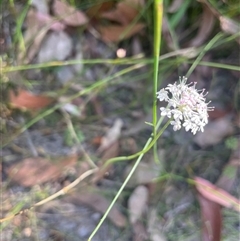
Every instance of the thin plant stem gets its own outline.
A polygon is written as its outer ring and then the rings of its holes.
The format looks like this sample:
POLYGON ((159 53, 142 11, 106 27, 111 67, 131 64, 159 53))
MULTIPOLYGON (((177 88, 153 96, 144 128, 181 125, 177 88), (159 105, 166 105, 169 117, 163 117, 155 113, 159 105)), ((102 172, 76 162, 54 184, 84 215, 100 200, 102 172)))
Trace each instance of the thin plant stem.
MULTIPOLYGON (((153 106, 152 111, 153 119, 152 117, 153 123, 153 133, 154 137, 156 136, 156 132, 157 132, 156 128, 157 118, 157 101, 156 96, 158 85, 159 62, 161 43, 162 24, 163 16, 163 0, 155 0, 154 3, 154 59, 153 86, 153 106)), ((160 162, 158 158, 157 151, 157 146, 155 145, 153 149, 154 160, 159 163, 160 162)))
POLYGON ((186 75, 187 79, 188 78, 199 63, 207 51, 211 49, 214 44, 221 38, 224 36, 222 33, 218 33, 218 34, 214 36, 214 37, 204 48, 202 52, 201 51, 199 55, 193 63, 189 70, 188 71, 186 75))
POLYGON ((159 60, 161 41, 162 24, 163 12, 163 0, 155 0, 154 3, 154 62, 153 87, 153 129, 154 137, 156 134, 157 112, 157 101, 156 96, 158 85, 158 76, 159 64, 159 60))
POLYGON ((167 127, 170 123, 171 119, 170 119, 159 132, 153 140, 153 132, 150 138, 147 141, 141 153, 135 163, 130 172, 126 178, 122 185, 115 196, 113 200, 106 211, 98 224, 88 239, 88 241, 91 241, 94 236, 99 229, 114 205, 128 182, 132 176, 136 169, 143 157, 146 152, 154 145, 157 140, 162 134, 167 127), (158 138, 156 138, 157 136, 158 138))
POLYGON ((18 136, 34 124, 45 117, 49 115, 58 109, 65 104, 80 96, 90 93, 94 90, 106 84, 115 78, 116 78, 130 72, 143 66, 144 65, 138 64, 124 69, 111 76, 99 81, 98 82, 83 90, 68 98, 65 102, 56 104, 56 105, 49 109, 48 109, 41 113, 23 126, 16 134, 4 143, 3 142, 2 147, 6 146, 8 144, 18 136))
POLYGON ((94 173, 97 172, 98 168, 94 168, 87 171, 82 174, 76 179, 71 183, 57 192, 41 201, 38 202, 31 206, 30 208, 22 210, 23 205, 18 209, 16 213, 13 210, 13 214, 10 215, 1 219, 0 218, 0 223, 2 223, 10 220, 14 218, 14 217, 23 213, 26 211, 32 210, 35 207, 40 206, 44 204, 57 198, 57 197, 65 195, 67 193, 77 185, 83 180, 94 173))
MULTIPOLYGON (((151 143, 147 146, 149 147, 145 148, 142 150, 141 151, 129 156, 123 156, 112 158, 105 162, 104 167, 108 166, 110 164, 121 161, 131 160, 135 158, 136 158, 142 154, 144 154, 148 152, 153 146, 161 135, 162 134, 162 130, 165 130, 169 124, 172 119, 170 119, 163 127, 161 131, 153 138, 151 136, 151 143)), ((153 132, 152 135, 153 137, 153 132)))
POLYGON ((78 145, 78 147, 82 152, 84 156, 84 157, 91 167, 96 168, 97 168, 97 166, 90 157, 83 147, 80 140, 79 139, 72 122, 71 119, 71 118, 67 112, 68 111, 62 110, 62 112, 66 120, 67 125, 69 130, 71 134, 74 138, 76 142, 78 145))
MULTIPOLYGON (((14 39, 15 43, 18 43, 19 45, 19 50, 25 52, 26 50, 24 40, 22 33, 22 26, 25 19, 28 11, 31 5, 31 0, 28 0, 27 3, 24 8, 22 12, 18 18, 16 22, 16 27, 14 39)), ((13 2, 13 7, 15 7, 14 4, 13 2)))
MULTIPOLYGON (((220 63, 209 62, 205 61, 202 61, 198 63, 198 65, 207 66, 217 68, 226 69, 231 70, 240 71, 240 67, 235 65, 231 65, 220 63)), ((191 61, 186 61, 189 63, 194 63, 191 61)))

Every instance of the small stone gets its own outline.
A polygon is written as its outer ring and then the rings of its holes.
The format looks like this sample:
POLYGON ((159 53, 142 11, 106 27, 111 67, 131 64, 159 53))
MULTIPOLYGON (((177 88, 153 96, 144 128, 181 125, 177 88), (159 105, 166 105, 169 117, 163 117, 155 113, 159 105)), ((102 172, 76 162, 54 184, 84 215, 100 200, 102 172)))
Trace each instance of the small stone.
POLYGON ((90 228, 85 225, 80 225, 78 229, 77 230, 78 235, 83 238, 87 237, 90 233, 91 232, 90 228))
POLYGON ((101 214, 96 212, 97 213, 93 213, 91 216, 91 218, 95 221, 99 221, 101 217, 101 214))

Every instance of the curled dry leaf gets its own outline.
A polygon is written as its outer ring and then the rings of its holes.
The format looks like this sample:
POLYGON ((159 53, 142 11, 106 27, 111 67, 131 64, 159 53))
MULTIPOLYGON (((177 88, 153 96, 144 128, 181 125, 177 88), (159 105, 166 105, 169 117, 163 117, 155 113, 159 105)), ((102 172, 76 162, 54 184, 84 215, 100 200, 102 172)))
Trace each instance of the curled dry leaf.
POLYGON ((143 1, 141 0, 123 0, 118 3, 115 9, 112 10, 101 14, 101 17, 120 23, 122 25, 127 25, 133 21, 135 17, 139 14, 139 11, 143 5, 143 1))
MULTIPOLYGON (((65 198, 66 201, 72 203, 76 205, 80 205, 80 203, 84 204, 90 207, 103 214, 105 213, 110 204, 110 202, 105 198, 99 194, 97 193, 82 191, 81 193, 81 190, 79 195, 75 194, 69 196, 65 198)), ((127 221, 124 215, 117 209, 116 205, 114 205, 109 214, 108 217, 116 226, 121 227, 125 227, 127 221)), ((85 190, 87 190, 86 187, 85 190)))
MULTIPOLYGON (((235 21, 224 16, 220 16, 219 18, 221 29, 225 32, 229 34, 235 34, 240 32, 240 28, 239 23, 235 22, 235 21)), ((237 40, 240 45, 240 39, 238 36, 237 40)))
POLYGON ((141 217, 144 211, 146 210, 147 206, 148 197, 149 195, 148 190, 145 186, 141 185, 143 186, 138 186, 133 192, 130 197, 128 201, 128 205, 129 213, 130 217, 129 217, 131 225, 137 222, 141 217))
POLYGON ((224 32, 231 34, 235 34, 240 32, 240 28, 239 23, 236 23, 235 21, 224 16, 220 16, 219 18, 220 24, 221 27, 224 32))
POLYGON ((53 102, 53 99, 49 97, 42 95, 34 95, 31 93, 25 90, 19 90, 16 95, 13 91, 10 91, 9 97, 9 101, 11 105, 15 108, 17 108, 25 110, 38 110, 43 108, 47 106, 53 102))
POLYGON ((202 241, 219 241, 221 240, 221 236, 222 220, 221 207, 219 204, 212 201, 206 198, 201 194, 198 195, 199 204, 200 202, 202 221, 202 241))
POLYGON ((197 190, 202 196, 209 200, 225 207, 231 208, 239 212, 240 212, 240 202, 238 199, 231 195, 227 192, 222 189, 219 188, 206 180, 199 177, 195 177, 194 179, 197 190))
POLYGON ((24 55, 26 54, 23 50, 18 57, 18 61, 23 61, 26 56, 27 58, 26 60, 25 58, 25 63, 29 63, 37 53, 40 46, 45 36, 49 29, 56 31, 61 31, 63 30, 65 26, 48 15, 37 11, 33 9, 30 9, 27 14, 26 19, 27 28, 24 34, 24 41, 26 46, 28 47, 27 56, 24 55))
POLYGON ((24 160, 18 163, 11 166, 8 170, 8 174, 13 181, 16 182, 25 187, 30 187, 35 185, 44 183, 51 180, 55 180, 62 174, 63 170, 67 167, 69 167, 75 164, 77 160, 77 156, 76 155, 72 155, 61 159, 59 162, 59 160, 54 163, 44 158, 37 157, 24 159, 24 160))
POLYGON ((81 11, 77 10, 73 7, 66 3, 59 0, 55 0, 53 6, 53 11, 56 16, 66 24, 70 26, 80 26, 85 25, 88 21, 88 19, 86 15, 81 11))
POLYGON ((109 129, 104 137, 102 137, 101 142, 101 144, 99 148, 98 147, 98 152, 101 153, 108 148, 115 142, 119 139, 121 132, 122 127, 123 125, 123 121, 120 119, 116 119, 113 126, 109 129))
POLYGON ((93 19, 93 18, 97 19, 100 18, 101 14, 104 12, 109 11, 113 8, 115 4, 114 1, 106 1, 104 2, 94 3, 94 5, 89 8, 86 12, 89 17, 89 18, 93 19))
POLYGON ((194 142, 198 144, 200 146, 204 148, 205 147, 219 143, 223 138, 233 133, 234 128, 233 127, 231 121, 230 116, 226 116, 223 118, 218 119, 214 121, 213 121, 206 125, 204 132, 198 132, 196 136, 194 138, 194 142))
POLYGON ((128 38, 138 33, 146 27, 144 26, 146 25, 138 23, 140 24, 136 24, 130 28, 128 27, 130 26, 120 26, 116 25, 104 26, 98 26, 97 29, 100 33, 101 34, 101 38, 106 42, 117 42, 128 38))
POLYGON ((197 36, 193 39, 192 39, 188 45, 189 46, 197 47, 203 44, 207 38, 208 38, 211 33, 214 26, 214 23, 215 17, 211 10, 204 4, 203 7, 203 13, 201 18, 200 27, 198 31, 197 36))

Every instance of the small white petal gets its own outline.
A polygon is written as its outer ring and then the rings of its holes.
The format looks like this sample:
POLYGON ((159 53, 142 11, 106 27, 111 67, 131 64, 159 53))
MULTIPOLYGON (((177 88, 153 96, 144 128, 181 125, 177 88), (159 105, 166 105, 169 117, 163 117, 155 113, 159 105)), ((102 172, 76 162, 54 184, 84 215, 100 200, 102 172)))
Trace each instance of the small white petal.
POLYGON ((186 131, 190 131, 195 135, 197 131, 204 131, 204 127, 208 122, 208 111, 211 111, 215 108, 211 107, 207 107, 210 102, 206 103, 205 95, 204 93, 204 89, 199 92, 196 88, 196 83, 186 84, 187 78, 184 77, 180 78, 180 83, 169 84, 166 88, 161 90, 157 92, 157 96, 160 101, 165 100, 168 104, 168 108, 163 108, 165 107, 160 108, 162 116, 166 116, 169 118, 173 118, 173 121, 171 123, 173 126, 174 131, 181 129, 182 124, 186 131))

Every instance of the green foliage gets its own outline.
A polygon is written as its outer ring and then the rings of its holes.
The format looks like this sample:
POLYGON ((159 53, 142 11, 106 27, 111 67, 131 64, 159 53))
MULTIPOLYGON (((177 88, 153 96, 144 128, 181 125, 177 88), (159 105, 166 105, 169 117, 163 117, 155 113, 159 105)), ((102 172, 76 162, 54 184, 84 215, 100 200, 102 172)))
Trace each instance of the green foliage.
POLYGON ((232 136, 228 138, 225 140, 225 146, 229 149, 233 150, 237 150, 238 146, 238 139, 235 137, 232 136))

